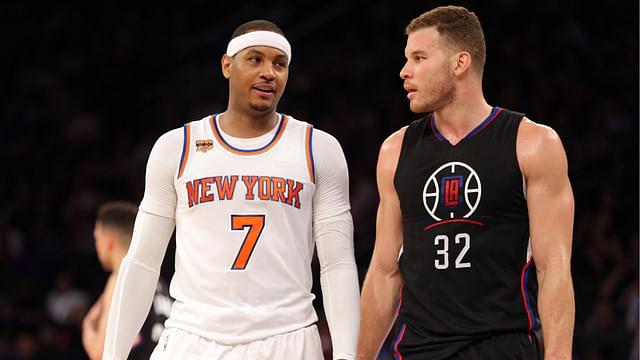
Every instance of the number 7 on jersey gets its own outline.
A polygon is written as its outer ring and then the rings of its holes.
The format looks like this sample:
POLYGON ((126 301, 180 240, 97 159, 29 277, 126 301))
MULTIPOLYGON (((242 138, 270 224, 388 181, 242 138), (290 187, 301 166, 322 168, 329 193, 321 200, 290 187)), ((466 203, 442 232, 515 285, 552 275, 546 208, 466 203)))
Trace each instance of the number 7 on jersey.
POLYGON ((237 231, 248 228, 247 232, 234 262, 231 268, 233 270, 244 270, 246 267, 256 245, 264 228, 265 222, 265 215, 239 215, 231 214, 231 230, 237 231))

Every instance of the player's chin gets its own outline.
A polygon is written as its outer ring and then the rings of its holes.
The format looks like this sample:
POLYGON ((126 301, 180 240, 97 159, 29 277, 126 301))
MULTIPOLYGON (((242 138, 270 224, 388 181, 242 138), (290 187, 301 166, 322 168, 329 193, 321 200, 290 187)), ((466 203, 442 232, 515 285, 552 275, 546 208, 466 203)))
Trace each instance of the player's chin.
POLYGON ((255 101, 257 102, 253 102, 249 103, 249 105, 254 111, 261 112, 266 112, 271 110, 275 107, 275 103, 271 101, 255 101))
POLYGON ((428 111, 427 108, 424 103, 422 103, 416 100, 410 100, 409 106, 411 111, 414 113, 424 113, 428 111))

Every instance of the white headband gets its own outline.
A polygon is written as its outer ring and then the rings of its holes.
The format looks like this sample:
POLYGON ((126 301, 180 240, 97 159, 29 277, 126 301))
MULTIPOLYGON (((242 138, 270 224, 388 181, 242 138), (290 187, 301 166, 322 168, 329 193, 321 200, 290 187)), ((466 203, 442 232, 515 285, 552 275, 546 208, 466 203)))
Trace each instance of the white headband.
POLYGON ((277 33, 269 31, 255 31, 243 34, 232 39, 227 46, 226 54, 231 57, 232 57, 240 51, 252 46, 267 46, 282 50, 287 56, 290 63, 291 61, 291 46, 285 37, 277 33))

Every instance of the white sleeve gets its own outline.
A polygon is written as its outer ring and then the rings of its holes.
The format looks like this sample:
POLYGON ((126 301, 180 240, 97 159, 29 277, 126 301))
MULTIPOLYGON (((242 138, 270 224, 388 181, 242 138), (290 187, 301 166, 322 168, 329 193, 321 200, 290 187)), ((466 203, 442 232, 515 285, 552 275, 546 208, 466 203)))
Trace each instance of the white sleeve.
POLYGON ((176 150, 179 155, 181 136, 173 130, 159 138, 149 156, 146 174, 145 194, 136 217, 132 239, 128 252, 120 266, 111 306, 109 311, 103 358, 105 360, 125 360, 130 352, 131 347, 149 312, 158 280, 163 259, 175 225, 174 217, 176 197, 173 181, 177 164, 169 160, 174 160, 176 150))
POLYGON ((182 153, 182 149, 184 140, 183 130, 179 128, 170 131, 161 136, 154 145, 149 156, 146 172, 145 183, 145 191, 143 199, 140 205, 140 209, 148 213, 161 216, 168 218, 174 218, 177 201, 177 196, 173 180, 176 175, 182 153))
POLYGON ((126 360, 131 347, 149 312, 159 276, 161 264, 170 238, 175 226, 175 220, 150 214, 140 210, 136 218, 132 243, 129 251, 121 263, 111 305, 109 311, 104 349, 103 360, 126 360))
POLYGON ((355 359, 360 317, 359 286, 357 270, 354 255, 353 232, 353 223, 350 211, 348 170, 346 161, 338 141, 330 135, 314 129, 312 146, 316 172, 316 191, 313 202, 313 230, 320 267, 320 279, 325 313, 332 341, 334 359, 355 359))

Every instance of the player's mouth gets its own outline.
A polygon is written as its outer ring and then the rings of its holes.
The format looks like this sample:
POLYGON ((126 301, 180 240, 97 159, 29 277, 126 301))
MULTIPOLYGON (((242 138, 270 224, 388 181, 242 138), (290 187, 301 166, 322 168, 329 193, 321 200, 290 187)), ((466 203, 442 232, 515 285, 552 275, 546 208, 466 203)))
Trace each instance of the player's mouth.
POLYGON ((272 95, 275 94, 276 90, 275 86, 271 84, 258 84, 260 85, 256 85, 252 86, 252 89, 256 91, 259 95, 267 97, 272 95))
POLYGON ((408 99, 412 99, 412 98, 417 91, 418 90, 414 88, 406 84, 405 83, 404 88, 407 92, 407 97, 408 99))

